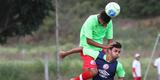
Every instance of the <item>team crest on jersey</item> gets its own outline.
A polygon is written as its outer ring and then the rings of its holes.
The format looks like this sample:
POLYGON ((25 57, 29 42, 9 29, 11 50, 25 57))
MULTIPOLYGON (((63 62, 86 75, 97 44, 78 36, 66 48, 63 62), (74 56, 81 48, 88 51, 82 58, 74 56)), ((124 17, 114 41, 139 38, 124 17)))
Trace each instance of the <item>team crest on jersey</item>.
POLYGON ((92 65, 96 65, 96 62, 93 60, 91 60, 90 63, 92 65))
POLYGON ((104 64, 103 67, 103 69, 107 70, 109 67, 109 65, 108 64, 104 64))

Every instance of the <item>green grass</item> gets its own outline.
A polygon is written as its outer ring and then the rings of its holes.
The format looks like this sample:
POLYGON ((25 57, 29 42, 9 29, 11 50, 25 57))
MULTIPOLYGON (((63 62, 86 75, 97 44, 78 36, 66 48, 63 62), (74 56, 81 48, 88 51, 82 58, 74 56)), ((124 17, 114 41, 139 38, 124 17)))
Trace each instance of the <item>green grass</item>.
MULTIPOLYGON (((44 67, 43 60, 33 60, 28 61, 0 61, 0 80, 44 80, 44 67)), ((60 68, 61 72, 61 76, 62 80, 69 80, 71 78, 80 74, 82 70, 82 62, 78 55, 72 55, 72 56, 65 58, 61 63, 60 68)), ((132 79, 132 75, 131 72, 132 68, 131 67, 133 58, 131 57, 127 57, 122 56, 119 60, 123 65, 126 72, 126 76, 125 78, 126 80, 130 80, 132 79)), ((50 58, 49 65, 49 73, 50 79, 55 80, 56 74, 56 64, 57 63, 53 62, 53 58, 52 61, 50 58)), ((147 80, 155 80, 156 78, 156 70, 151 66, 149 73, 147 77, 147 80)), ((142 65, 142 75, 144 78, 144 76, 149 59, 147 58, 143 58, 141 59, 142 65)))
MULTIPOLYGON (((0 53, 0 80, 44 80, 44 63, 43 65, 44 59, 44 55, 46 54, 41 53, 42 51, 43 52, 49 55, 49 73, 50 79, 55 80, 56 76, 56 57, 55 53, 50 53, 54 51, 52 51, 53 46, 49 46, 47 47, 45 46, 33 47, 27 50, 30 50, 26 52, 29 52, 24 56, 19 56, 24 58, 15 57, 18 56, 22 53, 17 53, 16 48, 18 47, 10 47, 0 48, 5 52, 5 49, 7 53, 0 53), (9 53, 11 50, 12 51, 14 52, 11 53, 9 53), (41 52, 39 53, 38 49, 41 52), (12 50, 15 50, 15 53, 14 51, 12 50), (9 52, 7 50, 8 49, 9 52), (35 52, 34 50, 35 48, 35 52), (17 56, 14 56, 15 55, 17 56), (4 57, 6 58, 3 58, 4 57), (9 57, 11 58, 8 58, 9 57)), ((82 70, 82 61, 78 53, 73 55, 69 56, 62 60, 60 65, 61 73, 60 71, 62 80, 67 80, 71 78, 80 74, 82 70)), ((133 58, 131 54, 123 53, 122 54, 119 60, 124 66, 126 73, 126 80, 130 80, 132 79, 132 75, 131 73, 132 67, 131 69, 133 58)), ((144 77, 145 72, 147 67, 148 61, 149 63, 149 58, 147 57, 143 57, 143 55, 141 59, 142 65, 142 76, 144 77)), ((147 75, 147 80, 151 80, 156 79, 156 69, 154 69, 151 65, 148 76, 147 75)), ((68 49, 72 47, 75 47, 71 44, 66 45, 68 46, 63 46, 63 49, 68 49)))
MULTIPOLYGON (((1 46, 0 49, 0 80, 44 80, 44 64, 43 66, 44 59, 44 55, 49 55, 49 72, 50 80, 56 80, 56 53, 56 49, 55 44, 50 44, 53 42, 49 42, 46 40, 47 41, 42 44, 32 45, 22 43, 18 43, 15 45, 5 46, 1 46)), ((133 57, 132 57, 135 52, 140 52, 142 55, 141 61, 142 63, 142 76, 144 77, 145 72, 147 68, 147 65, 149 61, 149 57, 150 57, 157 34, 158 33, 160 32, 159 29, 149 28, 138 28, 140 27, 128 28, 124 29, 119 27, 116 27, 114 34, 115 40, 121 42, 123 46, 123 49, 121 57, 119 60, 124 66, 126 73, 126 80, 131 80, 132 78, 131 70, 132 70, 131 66, 132 66, 133 57)), ((79 54, 75 54, 65 58, 63 61, 62 60, 60 66, 61 72, 61 76, 62 80, 68 80, 72 77, 76 76, 80 74, 82 70, 82 62, 79 56, 79 54)), ((71 36, 68 42, 65 37, 65 39, 61 38, 60 49, 65 50, 71 49, 72 48, 76 46, 74 42, 79 40, 74 40, 79 38, 76 38, 71 35, 68 36, 71 36)), ((155 69, 151 66, 150 70, 149 68, 149 73, 147 77, 147 80, 155 80, 156 78, 156 69, 155 69)))
POLYGON ((67 57, 65 57, 67 58, 63 60, 61 64, 61 71, 64 78, 69 78, 67 80, 72 77, 76 76, 80 74, 82 70, 82 66, 81 68, 82 64, 82 60, 80 58, 79 54, 75 55, 74 55, 67 57))
POLYGON ((38 79, 39 80, 44 80, 41 78, 37 76, 42 76, 43 74, 43 66, 40 62, 36 61, 31 62, 33 61, 26 62, 28 61, 23 62, 25 61, 7 61, 5 62, 0 62, 0 79, 3 80, 34 80, 38 79))

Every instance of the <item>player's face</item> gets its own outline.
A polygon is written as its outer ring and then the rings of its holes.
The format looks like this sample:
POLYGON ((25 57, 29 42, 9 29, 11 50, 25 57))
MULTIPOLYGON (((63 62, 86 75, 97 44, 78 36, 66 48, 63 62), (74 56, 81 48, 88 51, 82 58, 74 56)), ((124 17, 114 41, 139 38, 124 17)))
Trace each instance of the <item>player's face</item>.
POLYGON ((119 57, 121 50, 122 49, 118 48, 113 47, 111 51, 112 56, 115 60, 116 59, 119 57))

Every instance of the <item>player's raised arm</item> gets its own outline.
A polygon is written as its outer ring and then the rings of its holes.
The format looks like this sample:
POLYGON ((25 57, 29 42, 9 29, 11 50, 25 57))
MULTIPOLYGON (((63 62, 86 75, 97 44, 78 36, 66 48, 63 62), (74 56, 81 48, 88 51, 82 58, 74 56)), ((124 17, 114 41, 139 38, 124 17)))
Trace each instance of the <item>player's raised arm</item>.
POLYGON ((105 49, 110 47, 111 46, 107 45, 100 44, 96 42, 91 39, 87 38, 87 43, 94 46, 105 49))

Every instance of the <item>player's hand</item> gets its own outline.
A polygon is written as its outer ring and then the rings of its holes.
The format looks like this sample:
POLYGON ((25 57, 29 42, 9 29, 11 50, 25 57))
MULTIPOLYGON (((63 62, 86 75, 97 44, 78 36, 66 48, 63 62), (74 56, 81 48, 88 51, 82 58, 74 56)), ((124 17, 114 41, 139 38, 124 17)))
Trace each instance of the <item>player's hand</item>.
POLYGON ((60 59, 61 59, 65 58, 66 54, 65 56, 65 51, 60 51, 59 54, 60 59))

